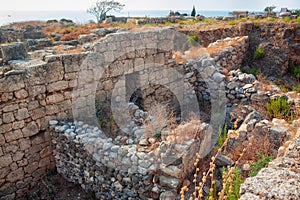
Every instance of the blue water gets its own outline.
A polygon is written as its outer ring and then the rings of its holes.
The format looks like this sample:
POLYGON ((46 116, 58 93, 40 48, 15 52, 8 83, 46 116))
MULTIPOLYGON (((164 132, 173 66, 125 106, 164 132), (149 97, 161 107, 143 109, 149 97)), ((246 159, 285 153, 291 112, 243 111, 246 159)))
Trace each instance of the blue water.
MULTIPOLYGON (((46 21, 52 19, 58 19, 58 20, 63 18, 70 19, 77 23, 82 23, 80 24, 86 23, 92 20, 95 21, 94 17, 85 11, 0 11, 0 26, 14 22, 29 21, 35 20, 46 21)), ((168 10, 148 10, 144 11, 140 10, 125 10, 119 13, 109 13, 116 16, 131 17, 164 17, 168 15, 170 11, 168 10)), ((229 11, 197 11, 197 14, 203 15, 207 17, 228 16, 229 11)), ((191 11, 187 10, 179 10, 180 13, 185 13, 190 14, 191 11)))

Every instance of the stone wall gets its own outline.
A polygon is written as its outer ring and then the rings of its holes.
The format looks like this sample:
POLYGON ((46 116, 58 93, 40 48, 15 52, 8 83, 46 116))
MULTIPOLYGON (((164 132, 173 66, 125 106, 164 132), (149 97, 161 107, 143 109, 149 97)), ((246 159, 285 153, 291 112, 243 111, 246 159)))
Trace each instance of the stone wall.
POLYGON ((50 170, 55 168, 54 159, 52 155, 51 140, 48 124, 50 119, 63 119, 72 118, 71 105, 71 95, 76 75, 76 70, 86 55, 75 55, 55 56, 47 57, 45 61, 21 61, 21 63, 16 64, 15 69, 4 74, 0 79, 0 93, 1 97, 0 102, 0 145, 0 172, 0 196, 4 199, 13 199, 22 197, 34 184, 38 180, 50 170), (73 63, 66 65, 64 63, 73 63))
MULTIPOLYGON (((19 61, 11 64, 11 70, 3 74, 0 80, 1 102, 0 137, 1 141, 0 156, 1 163, 0 194, 5 199, 19 198, 25 194, 28 189, 49 170, 54 168, 54 160, 50 143, 51 138, 50 136, 48 122, 52 119, 71 119, 74 117, 82 116, 82 112, 92 113, 90 117, 95 117, 93 113, 88 110, 95 108, 94 102, 89 101, 89 97, 93 98, 90 94, 88 89, 84 90, 86 96, 78 97, 76 92, 73 91, 74 87, 80 88, 82 83, 89 82, 95 74, 99 73, 95 67, 102 67, 88 64, 111 64, 115 59, 112 55, 120 59, 115 62, 122 62, 126 60, 131 63, 130 67, 138 67, 147 63, 146 59, 149 59, 149 63, 158 63, 167 64, 171 62, 170 59, 169 47, 170 41, 165 41, 169 34, 166 30, 158 30, 159 36, 167 43, 159 43, 153 42, 149 36, 153 32, 139 33, 130 33, 116 34, 95 46, 96 56, 90 54, 60 55, 46 56, 44 61, 19 61), (129 53, 138 48, 147 49, 153 48, 157 51, 152 52, 151 57, 146 57, 144 60, 133 53, 131 60, 121 56, 125 53, 119 49, 117 45, 119 41, 123 41, 129 39, 126 37, 131 37, 130 43, 123 42, 124 47, 129 53), (72 105, 72 97, 81 103, 72 105), (97 62, 93 63, 87 62, 87 56, 97 62), (146 43, 143 36, 149 40, 146 43), (139 40, 142 43, 134 43, 139 40), (106 48, 110 46, 110 51, 106 48)), ((111 87, 111 82, 103 82, 104 87, 111 87)), ((117 74, 121 71, 115 70, 113 73, 117 74)), ((139 51, 144 55, 147 51, 139 51)), ((158 37, 156 32, 152 37, 158 37)), ((119 65, 111 65, 111 67, 116 67, 119 65)), ((116 77, 113 74, 109 77, 116 77)))
MULTIPOLYGON (((9 71, 1 75, 0 80, 0 145, 0 172, 0 196, 4 199, 20 198, 49 170, 55 168, 55 162, 52 152, 51 139, 49 127, 49 121, 54 119, 59 120, 65 120, 82 119, 92 123, 97 122, 95 109, 97 100, 109 99, 118 103, 117 99, 122 95, 128 98, 122 89, 126 84, 122 78, 124 75, 151 70, 153 66, 163 66, 176 69, 182 76, 185 84, 189 83, 192 87, 197 88, 196 93, 198 103, 204 99, 210 102, 213 115, 212 119, 217 119, 224 116, 216 116, 223 112, 217 109, 213 105, 218 103, 225 104, 226 99, 219 101, 221 97, 219 93, 223 91, 225 96, 225 92, 223 83, 224 76, 218 72, 219 66, 214 63, 223 56, 212 58, 204 57, 200 60, 186 64, 175 64, 171 51, 175 49, 186 50, 187 39, 169 29, 159 29, 140 33, 117 33, 109 35, 95 45, 94 52, 70 55, 58 55, 46 56, 43 61, 34 60, 11 62, 9 71), (113 88, 117 88, 117 93, 113 96, 113 88)), ((102 161, 108 157, 102 157, 97 160, 87 152, 82 152, 86 150, 85 141, 78 143, 74 142, 70 148, 73 153, 79 150, 86 156, 91 163, 99 162, 103 167, 109 171, 117 166, 102 161)), ((58 138, 63 139, 66 143, 61 142, 62 148, 59 142, 55 143, 57 150, 66 150, 66 144, 70 132, 66 130, 54 129, 57 133, 54 137, 54 142, 58 138)), ((165 77, 161 75, 167 76, 171 73, 157 71, 153 77, 159 80, 155 80, 166 85, 175 85, 176 81, 164 83, 165 77)), ((178 177, 174 179, 166 177, 163 181, 169 187, 170 181, 176 181, 172 186, 173 191, 178 185, 178 177)), ((181 105, 189 105, 194 94, 186 91, 186 98, 180 99, 186 103, 181 105)), ((141 74, 138 84, 144 85, 152 76, 141 74)), ((62 165, 61 160, 57 158, 57 167, 63 170, 72 168, 62 165)), ((112 142, 103 140, 102 144, 111 144, 110 149, 113 153, 117 149, 112 142)), ((84 188, 87 187, 89 191, 92 186, 88 180, 81 179, 84 188)), ((135 177, 143 177, 145 170, 140 169, 135 177)), ((155 191, 157 195, 165 189, 159 190, 153 186, 149 191, 155 191)), ((117 168, 122 172, 121 176, 126 178, 128 171, 117 168)), ((116 183, 117 175, 113 181, 118 189, 123 182, 116 183)), ((211 122, 212 128, 217 128, 217 121, 211 122)), ((233 51, 240 50, 242 46, 233 47, 233 51)), ((73 154, 69 159, 76 159, 77 154, 73 154)), ((144 192, 138 192, 138 196, 143 197, 144 192)), ((70 129, 74 125, 66 124, 70 129)), ((91 166, 86 163, 88 171, 91 166)), ((96 168, 102 173, 103 169, 96 168)), ((102 194, 100 190, 92 190, 98 192, 102 194)), ((83 175, 90 178, 94 176, 83 175)), ((66 156, 61 152, 62 157, 66 156)), ((111 162, 114 159, 109 157, 111 162)), ((167 94, 163 93, 156 96, 167 94)))

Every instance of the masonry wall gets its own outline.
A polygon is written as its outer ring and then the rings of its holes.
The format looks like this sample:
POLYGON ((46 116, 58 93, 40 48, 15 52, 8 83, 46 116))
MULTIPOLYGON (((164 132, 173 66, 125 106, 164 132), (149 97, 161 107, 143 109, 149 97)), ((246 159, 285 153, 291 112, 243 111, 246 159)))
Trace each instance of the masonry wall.
POLYGON ((51 140, 48 124, 50 119, 63 119, 72 118, 71 107, 71 95, 76 75, 76 70, 86 55, 76 55, 54 56, 46 58, 45 63, 44 61, 29 63, 25 62, 20 69, 11 71, 0 79, 0 90, 1 94, 0 109, 0 145, 0 196, 6 199, 21 198, 34 184, 38 180, 50 170, 55 168, 54 160, 52 155, 51 140), (64 63, 73 63, 66 65, 64 63))
MULTIPOLYGON (((174 64, 170 52, 172 48, 168 39, 170 33, 166 30, 159 30, 158 33, 149 32, 143 33, 131 33, 115 34, 95 46, 94 54, 56 55, 48 56, 42 61, 22 61, 13 65, 13 70, 6 73, 0 78, 0 180, 0 196, 4 199, 21 198, 47 171, 55 168, 54 158, 52 154, 51 140, 49 128, 49 121, 53 119, 60 120, 78 119, 84 116, 90 119, 95 117, 95 96, 91 94, 98 84, 101 70, 104 66, 110 65, 115 70, 108 70, 101 79, 103 88, 108 90, 113 84, 114 78, 124 73, 124 69, 117 67, 129 62, 128 69, 144 66, 148 63, 154 63, 166 65, 174 64), (124 54, 124 48, 128 54, 124 54), (139 48, 142 51, 134 51, 139 48), (154 39, 162 42, 157 43, 154 39), (121 49, 119 45, 123 45, 121 49)), ((214 73, 216 69, 204 70, 220 82, 224 77, 218 73, 214 73)), ((209 65, 216 60, 205 62, 209 65)))

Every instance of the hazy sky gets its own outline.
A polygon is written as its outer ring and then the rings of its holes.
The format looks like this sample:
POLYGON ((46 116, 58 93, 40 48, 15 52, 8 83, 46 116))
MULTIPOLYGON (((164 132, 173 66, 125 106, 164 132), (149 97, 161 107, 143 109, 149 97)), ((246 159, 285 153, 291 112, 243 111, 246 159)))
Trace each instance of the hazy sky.
MULTIPOLYGON (((234 9, 254 11, 262 11, 266 6, 271 5, 276 5, 278 11, 282 7, 287 7, 293 9, 300 8, 300 0, 118 0, 126 5, 124 9, 129 10, 190 10, 194 4, 197 10, 234 10, 234 9)), ((96 0, 0 0, 0 10, 65 10, 85 10, 91 6, 96 0)))

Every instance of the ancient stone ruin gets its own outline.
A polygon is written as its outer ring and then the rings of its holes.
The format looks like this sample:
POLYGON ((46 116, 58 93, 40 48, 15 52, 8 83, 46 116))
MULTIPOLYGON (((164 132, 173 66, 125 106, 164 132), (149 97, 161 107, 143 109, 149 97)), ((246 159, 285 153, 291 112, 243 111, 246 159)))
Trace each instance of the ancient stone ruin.
MULTIPOLYGON (((111 30, 95 30, 93 34, 81 36, 79 43, 83 46, 89 42, 83 53, 58 55, 49 50, 40 50, 40 46, 51 46, 45 41, 29 41, 31 60, 25 60, 27 52, 23 42, 1 46, 4 66, 0 79, 0 145, 0 199, 17 199, 23 197, 49 170, 56 169, 67 180, 79 185, 86 191, 95 193, 97 199, 162 199, 175 198, 185 178, 193 173, 196 152, 203 158, 212 150, 217 141, 218 131, 228 119, 229 113, 236 108, 239 103, 249 104, 253 103, 258 104, 272 96, 276 92, 260 93, 260 85, 255 76, 241 72, 239 68, 247 58, 248 50, 252 48, 251 40, 254 35, 248 35, 254 28, 253 24, 246 24, 237 29, 208 31, 204 33, 199 32, 199 41, 203 41, 203 46, 213 48, 227 42, 235 44, 210 55, 206 52, 190 60, 189 42, 187 36, 170 28, 149 29, 135 32, 111 30), (160 118, 150 110, 157 105, 163 105, 168 117, 172 114, 173 124, 160 119, 162 126, 151 127, 153 132, 147 130, 147 124, 160 118), (176 52, 180 51, 185 61, 176 62, 176 52), (213 34, 220 38, 231 37, 221 40, 210 41, 213 34)), ((289 139, 291 130, 276 128, 276 120, 272 123, 262 119, 251 107, 245 106, 243 110, 243 122, 239 130, 241 134, 229 140, 229 150, 250 139, 250 135, 260 132, 273 134, 275 155, 280 146, 289 139)), ((251 192, 247 191, 244 186, 241 191, 245 199, 250 199, 258 188, 251 188, 251 192)), ((299 94, 287 96, 296 108, 299 108, 299 94)), ((295 62, 295 50, 284 59, 295 62)), ((284 46, 290 45, 286 35, 284 46)), ((247 180, 245 185, 250 184, 247 180)))

